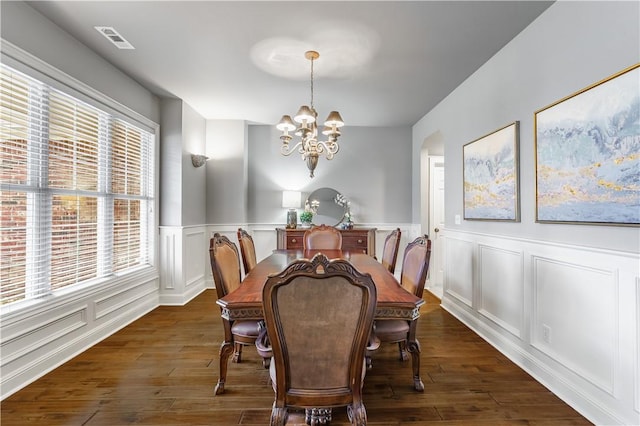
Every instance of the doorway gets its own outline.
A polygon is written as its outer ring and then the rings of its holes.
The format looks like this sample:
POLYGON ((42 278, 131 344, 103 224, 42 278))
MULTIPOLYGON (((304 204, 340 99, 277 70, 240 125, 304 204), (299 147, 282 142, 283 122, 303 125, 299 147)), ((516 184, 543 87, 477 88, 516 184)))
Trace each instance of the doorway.
POLYGON ((444 156, 429 156, 429 188, 428 192, 429 204, 428 234, 432 242, 432 250, 430 264, 429 280, 427 289, 442 300, 443 292, 443 256, 442 233, 445 225, 444 204, 444 196, 445 192, 444 183, 444 156))
POLYGON ((445 194, 444 179, 445 175, 444 140, 440 132, 436 131, 425 139, 421 148, 420 157, 420 211, 421 233, 428 235, 431 241, 432 248, 429 272, 425 288, 441 300, 444 293, 444 258, 443 235, 445 223, 445 194))

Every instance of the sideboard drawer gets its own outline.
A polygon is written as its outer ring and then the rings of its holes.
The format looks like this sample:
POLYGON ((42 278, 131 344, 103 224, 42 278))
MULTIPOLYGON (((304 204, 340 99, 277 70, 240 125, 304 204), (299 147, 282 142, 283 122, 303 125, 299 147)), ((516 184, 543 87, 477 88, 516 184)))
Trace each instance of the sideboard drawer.
POLYGON ((289 249, 302 249, 303 247, 303 235, 298 235, 297 233, 292 235, 288 234, 286 237, 286 248, 289 249))
POLYGON ((367 253, 368 247, 368 239, 366 233, 363 235, 343 235, 342 244, 342 250, 349 250, 354 251, 361 250, 367 253))

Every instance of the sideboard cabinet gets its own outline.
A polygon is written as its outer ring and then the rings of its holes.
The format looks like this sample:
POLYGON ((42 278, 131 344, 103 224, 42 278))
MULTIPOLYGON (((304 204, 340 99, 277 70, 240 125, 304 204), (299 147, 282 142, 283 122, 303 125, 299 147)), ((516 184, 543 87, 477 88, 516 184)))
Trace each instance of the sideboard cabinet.
MULTIPOLYGON (((342 236, 342 249, 346 251, 363 251, 371 256, 375 256, 375 232, 377 228, 356 228, 352 229, 340 229, 342 236)), ((303 249, 303 237, 306 230, 301 228, 291 229, 277 228, 277 249, 303 249)))

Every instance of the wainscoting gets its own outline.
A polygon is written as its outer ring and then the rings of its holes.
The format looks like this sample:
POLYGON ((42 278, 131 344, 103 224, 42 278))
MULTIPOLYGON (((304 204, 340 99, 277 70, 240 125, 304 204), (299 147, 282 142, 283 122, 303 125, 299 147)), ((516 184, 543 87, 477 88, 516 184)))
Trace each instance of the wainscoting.
POLYGON ((447 230, 444 234, 445 278, 442 306, 592 421, 598 424, 640 424, 640 367, 638 359, 640 352, 640 287, 638 274, 640 258, 637 254, 529 240, 447 230))
POLYGON ((35 301, 28 305, 13 306, 3 309, 2 316, 0 350, 2 354, 0 367, 2 399, 14 393, 33 381, 149 312, 158 306, 159 280, 155 268, 145 268, 124 278, 116 278, 78 289, 72 293, 64 292, 35 301))

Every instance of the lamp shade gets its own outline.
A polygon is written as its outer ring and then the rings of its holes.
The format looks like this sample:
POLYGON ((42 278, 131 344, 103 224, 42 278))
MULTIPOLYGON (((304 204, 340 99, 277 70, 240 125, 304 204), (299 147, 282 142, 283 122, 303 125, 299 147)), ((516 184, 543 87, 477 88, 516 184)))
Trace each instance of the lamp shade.
POLYGON ((284 115, 281 120, 276 126, 277 129, 281 131, 286 132, 295 130, 296 127, 293 122, 290 116, 288 115, 284 115))
POLYGON ((304 123, 302 122, 311 123, 315 122, 315 116, 313 112, 308 106, 304 105, 300 107, 300 108, 296 115, 294 116, 294 120, 298 123, 304 123))
POLYGON ((325 126, 333 127, 334 125, 337 129, 345 125, 338 111, 331 111, 325 122, 325 126))
POLYGON ((282 196, 282 208, 296 209, 301 207, 301 191, 283 191, 282 196))

